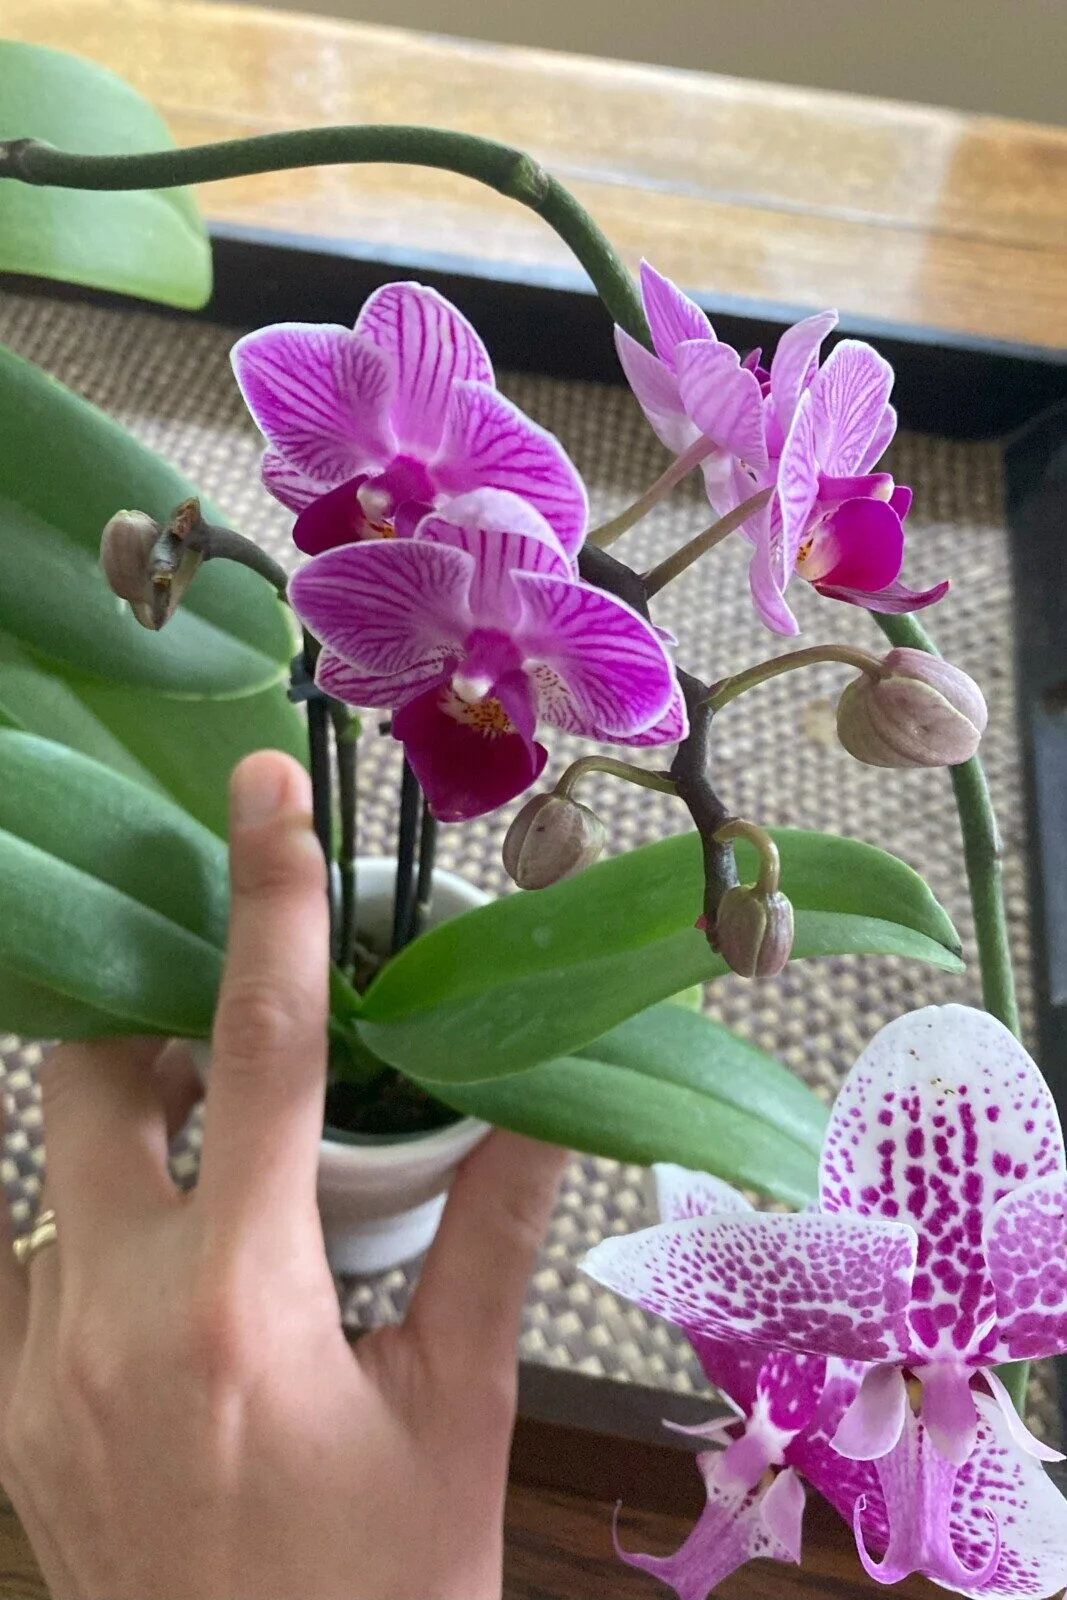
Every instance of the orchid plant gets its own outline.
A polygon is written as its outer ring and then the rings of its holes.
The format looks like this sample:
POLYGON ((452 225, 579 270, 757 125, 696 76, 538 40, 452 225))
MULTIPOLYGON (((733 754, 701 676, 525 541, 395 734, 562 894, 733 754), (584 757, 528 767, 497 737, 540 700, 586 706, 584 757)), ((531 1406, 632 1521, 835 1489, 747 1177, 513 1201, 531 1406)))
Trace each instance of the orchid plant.
MULTIPOLYGON (((804 1476, 854 1524, 863 1565, 881 1583, 918 1569, 961 1594, 1049 1595, 1067 1579, 1067 1528, 1038 1443, 1017 1413, 1027 1359, 1067 1348, 1062 1268, 1066 1169, 1057 1112, 1018 1035, 992 810, 976 752, 987 718, 980 687, 938 655, 916 619, 949 585, 915 591, 902 579, 910 491, 881 467, 896 428, 890 365, 867 343, 844 337, 824 352, 838 315, 824 310, 785 330, 768 360, 720 341, 703 309, 646 261, 637 284, 572 196, 525 155, 471 136, 416 128, 321 129, 178 151, 124 108, 113 157, 54 148, 82 72, 98 116, 115 83, 29 54, 41 81, 0 150, 0 206, 18 196, 6 246, 36 271, 109 283, 109 234, 90 234, 82 262, 50 262, 31 203, 36 189, 130 193, 320 161, 412 160, 456 169, 533 208, 570 243, 612 316, 622 373, 671 461, 633 506, 591 528, 587 489, 563 445, 499 393, 488 349, 459 309, 425 284, 392 282, 370 296, 349 327, 289 322, 247 334, 232 350, 234 378, 264 441, 262 484, 293 515, 293 560, 284 566, 107 419, 7 352, 0 351, 0 909, 0 1023, 39 1036, 209 1034, 225 939, 224 779, 236 758, 263 743, 307 750, 320 843, 332 868, 331 1077, 362 1104, 389 1082, 407 1085, 434 1119, 467 1112, 546 1140, 655 1167, 661 1224, 593 1251, 588 1273, 683 1329, 734 1412, 702 1430, 719 1448, 698 1457, 709 1503, 675 1557, 623 1556, 697 1600, 749 1556, 799 1560, 804 1476), (960 969, 959 938, 918 873, 873 846, 737 816, 713 784, 715 718, 743 693, 817 660, 851 667, 836 723, 845 750, 876 767, 950 767, 973 897, 985 1012, 951 1007, 896 1019, 851 1072, 832 1112, 779 1065, 707 1016, 662 1002, 725 971, 766 978, 802 956, 889 951, 960 969), (892 645, 884 656, 830 641, 697 679, 655 617, 657 594, 733 536, 749 543, 752 603, 773 634, 799 632, 786 590, 799 577, 827 600, 869 610, 892 645), (392 942, 375 952, 360 941, 356 735, 369 712, 403 749, 392 942), (428 932, 437 824, 461 825, 519 799, 503 859, 520 892, 428 932), (692 830, 597 863, 606 830, 575 789, 591 775, 655 789, 690 812, 692 830), (611 549, 693 472, 702 473, 711 522, 648 572, 611 549), (618 749, 591 751, 538 793, 553 729, 618 749), (761 1215, 730 1183, 804 1209, 761 1215), (664 752, 660 766, 626 759, 632 748, 664 752)), ((175 252, 175 281, 140 283, 141 292, 189 305, 204 300, 203 252, 175 252)))

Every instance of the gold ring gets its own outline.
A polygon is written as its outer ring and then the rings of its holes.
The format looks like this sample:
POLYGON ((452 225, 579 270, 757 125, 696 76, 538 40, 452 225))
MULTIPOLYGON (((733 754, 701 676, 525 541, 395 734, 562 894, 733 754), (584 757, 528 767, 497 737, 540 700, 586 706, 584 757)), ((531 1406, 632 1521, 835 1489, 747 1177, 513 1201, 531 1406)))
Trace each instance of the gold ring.
POLYGON ((17 1238, 13 1243, 13 1251, 19 1266, 26 1266, 36 1253, 49 1244, 55 1243, 57 1239, 56 1218, 54 1210, 48 1208, 37 1217, 30 1232, 17 1238))

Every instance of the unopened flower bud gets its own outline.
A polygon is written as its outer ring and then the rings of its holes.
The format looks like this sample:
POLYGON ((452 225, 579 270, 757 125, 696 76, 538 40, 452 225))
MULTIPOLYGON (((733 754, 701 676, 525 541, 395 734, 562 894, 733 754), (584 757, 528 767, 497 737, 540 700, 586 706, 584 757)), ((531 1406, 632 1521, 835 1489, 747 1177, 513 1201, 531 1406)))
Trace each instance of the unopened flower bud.
POLYGON ((145 513, 138 511, 121 511, 109 520, 101 538, 100 561, 109 585, 118 596, 128 602, 137 621, 148 630, 157 631, 169 620, 202 560, 202 554, 183 545, 177 517, 170 528, 163 528, 145 513))
POLYGON ((794 932, 793 908, 789 899, 778 889, 768 893, 757 886, 735 886, 726 891, 719 904, 715 927, 714 945, 733 971, 747 978, 775 976, 785 967, 792 949, 794 932))
POLYGON ((599 857, 607 838, 603 822, 589 808, 570 798, 554 792, 535 796, 522 807, 507 831, 502 850, 504 868, 519 887, 528 890, 544 888, 583 871, 599 857))
POLYGON ((866 673, 844 689, 837 707, 837 731, 842 744, 857 760, 880 767, 953 766, 974 756, 987 722, 987 707, 978 685, 957 667, 924 651, 907 648, 892 649, 882 661, 883 676, 876 678, 866 673))
POLYGON ((116 513, 105 526, 101 539, 100 560, 107 582, 116 595, 132 604, 146 600, 149 583, 149 558, 153 547, 163 531, 160 525, 145 513, 135 510, 123 510, 116 513))

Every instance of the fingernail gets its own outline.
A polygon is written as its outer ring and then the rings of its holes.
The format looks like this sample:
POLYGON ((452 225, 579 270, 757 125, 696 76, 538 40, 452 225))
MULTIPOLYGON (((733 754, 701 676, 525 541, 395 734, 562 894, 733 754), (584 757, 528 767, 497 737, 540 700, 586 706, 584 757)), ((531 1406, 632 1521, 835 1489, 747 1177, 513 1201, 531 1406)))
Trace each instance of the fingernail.
POLYGON ((300 769, 279 759, 269 759, 259 755, 243 762, 234 773, 231 788, 231 824, 238 827, 254 827, 264 823, 289 806, 308 806, 310 802, 306 794, 307 782, 300 769))

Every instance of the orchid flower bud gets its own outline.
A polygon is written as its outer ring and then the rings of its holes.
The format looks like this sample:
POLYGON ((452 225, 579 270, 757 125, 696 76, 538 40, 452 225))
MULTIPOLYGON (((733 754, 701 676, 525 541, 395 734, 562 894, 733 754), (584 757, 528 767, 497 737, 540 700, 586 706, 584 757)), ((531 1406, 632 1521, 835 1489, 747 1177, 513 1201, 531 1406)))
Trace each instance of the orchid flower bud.
POLYGON ((883 657, 881 677, 865 673, 844 689, 837 707, 837 732, 843 746, 859 761, 881 767, 952 766, 970 759, 976 752, 988 718, 986 703, 976 683, 959 669, 937 657, 918 649, 896 648, 883 657))
POLYGON ((145 513, 135 510, 123 510, 116 513, 105 526, 101 539, 100 560, 107 582, 116 595, 132 604, 145 601, 149 595, 149 559, 153 547, 163 531, 161 526, 145 513))
POLYGON ((583 871, 599 857, 607 838, 603 822, 589 808, 568 797, 554 792, 535 796, 524 805, 509 827, 503 845, 503 863, 509 876, 520 888, 528 890, 544 888, 583 871))
POLYGON ((203 558, 200 552, 184 547, 176 520, 170 528, 163 528, 144 512, 123 510, 112 517, 106 525, 101 538, 100 561, 108 584, 117 595, 128 602, 137 621, 150 631, 159 631, 171 617, 203 558))
POLYGON ((794 932, 794 918, 792 903, 780 890, 766 891, 757 886, 739 886, 728 889, 719 903, 715 926, 715 946, 732 971, 747 978, 775 976, 785 967, 792 949, 794 932))

